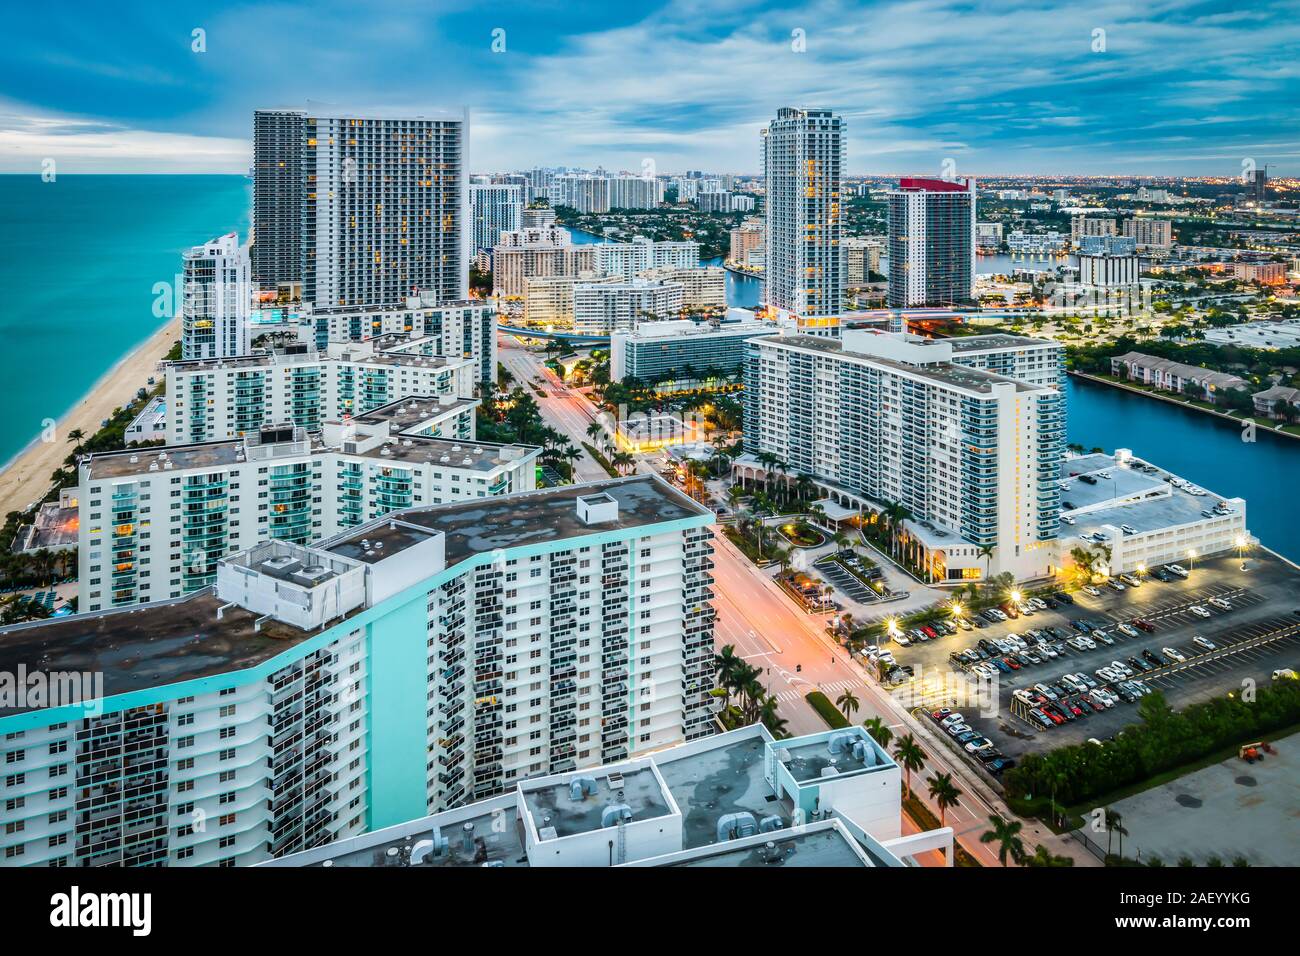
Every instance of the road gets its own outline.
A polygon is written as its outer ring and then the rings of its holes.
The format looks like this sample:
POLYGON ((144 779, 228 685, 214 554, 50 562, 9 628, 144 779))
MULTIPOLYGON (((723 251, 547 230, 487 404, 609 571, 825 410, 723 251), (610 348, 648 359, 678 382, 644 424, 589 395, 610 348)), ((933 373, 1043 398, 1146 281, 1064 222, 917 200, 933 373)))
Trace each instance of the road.
MULTIPOLYGON (((861 704, 855 722, 880 715, 897 736, 912 732, 927 754, 925 768, 913 775, 913 786, 937 818, 938 810, 926 792, 924 781, 935 773, 949 773, 963 795, 945 818, 964 848, 983 865, 999 866, 995 850, 978 839, 988 828, 988 818, 995 813, 1007 817, 1011 815, 997 795, 939 740, 929 720, 916 720, 902 703, 869 679, 856 661, 825 632, 827 616, 808 614, 791 600, 767 572, 756 567, 719 532, 715 539, 715 638, 718 645, 733 644, 740 656, 764 670, 763 684, 779 699, 780 711, 793 735, 825 731, 827 725, 805 700, 806 693, 819 688, 833 701, 846 689, 851 689, 861 704)), ((584 431, 593 418, 592 406, 543 366, 540 357, 503 338, 500 353, 505 366, 522 383, 542 375, 548 397, 538 402, 547 421, 579 443, 588 439, 584 431)), ((1068 854, 1084 865, 1097 862, 1087 851, 1064 838, 1054 836, 1038 821, 1026 821, 1022 832, 1029 852, 1036 843, 1045 843, 1052 852, 1068 854)), ((646 473, 654 470, 643 460, 637 466, 646 473)), ((579 480, 586 480, 586 470, 579 461, 579 480)), ((607 477, 595 461, 596 478, 607 477)))

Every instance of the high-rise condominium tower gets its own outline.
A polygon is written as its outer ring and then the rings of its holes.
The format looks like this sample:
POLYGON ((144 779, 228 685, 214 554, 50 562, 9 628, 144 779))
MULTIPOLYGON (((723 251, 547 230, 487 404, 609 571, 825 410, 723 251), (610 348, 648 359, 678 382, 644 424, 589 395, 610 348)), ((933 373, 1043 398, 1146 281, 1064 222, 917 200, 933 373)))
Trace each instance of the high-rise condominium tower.
POLYGON ((476 183, 469 186, 469 190, 473 235, 473 252, 490 251, 497 245, 502 231, 516 231, 520 229, 524 202, 524 187, 519 185, 486 184, 476 183))
POLYGON ((231 233, 190 249, 183 255, 182 322, 182 357, 187 360, 221 358, 248 354, 249 349, 249 315, 250 309, 249 256, 247 247, 240 245, 236 234, 231 233))
POLYGON ((954 180, 903 177, 898 189, 889 193, 889 224, 888 243, 889 265, 888 303, 891 308, 926 306, 948 306, 969 301, 973 298, 976 246, 976 196, 974 179, 954 180))
POLYGON ((840 196, 845 130, 843 119, 827 110, 781 109, 761 135, 766 191, 765 279, 765 304, 806 317, 837 315, 842 308, 844 269, 840 241, 842 230, 840 196))
POLYGON ((466 113, 395 117, 348 113, 312 114, 293 111, 260 111, 255 114, 254 273, 259 286, 266 288, 302 279, 302 299, 319 307, 400 304, 409 296, 422 293, 446 301, 466 298, 470 234, 466 176, 468 117, 466 113))

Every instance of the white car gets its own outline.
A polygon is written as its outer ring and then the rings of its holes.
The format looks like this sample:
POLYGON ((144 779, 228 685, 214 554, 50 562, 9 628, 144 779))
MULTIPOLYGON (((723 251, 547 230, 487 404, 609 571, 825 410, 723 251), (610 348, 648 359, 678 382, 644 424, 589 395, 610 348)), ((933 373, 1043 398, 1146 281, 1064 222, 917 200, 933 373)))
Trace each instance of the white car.
POLYGON ((1120 678, 1118 674, 1109 667, 1104 667, 1096 670, 1095 673, 1098 678, 1108 683, 1116 682, 1120 678))
POLYGON ((1198 605, 1192 605, 1187 609, 1197 616, 1203 618, 1207 618, 1211 617, 1211 613, 1205 607, 1198 605))
POLYGON ((1182 578, 1186 578, 1189 576, 1189 572, 1184 568, 1177 564, 1171 564, 1166 566, 1165 570, 1182 578))
POLYGON ((1133 671, 1126 665, 1116 660, 1111 662, 1109 666, 1111 670, 1125 678, 1132 676, 1133 671))
POLYGON ((960 734, 971 730, 970 726, 960 721, 945 728, 950 735, 951 736, 955 737, 960 734))
POLYGON ((1129 637, 1135 638, 1139 637, 1139 631, 1131 625, 1127 623, 1121 623, 1117 625, 1117 629, 1122 633, 1129 637))
POLYGON ((1051 659, 1055 659, 1059 653, 1053 645, 1049 644, 1042 644, 1038 649, 1039 653, 1040 653, 1051 659))
POLYGON ((1161 649, 1163 654, 1168 658, 1176 662, 1182 663, 1186 661, 1186 656, 1176 649, 1169 647, 1165 647, 1161 649))
POLYGON ((1193 638, 1193 643, 1208 651, 1212 651, 1217 649, 1217 645, 1208 639, 1198 635, 1193 638))
POLYGON ((990 608, 989 611, 998 621, 1004 622, 1008 620, 1007 615, 999 609, 995 608, 990 608))
POLYGON ((940 722, 941 726, 947 727, 962 722, 962 714, 954 712, 943 718, 940 722))
POLYGON ((1047 604, 1041 599, 1036 597, 1030 599, 1029 603, 1037 610, 1047 610, 1047 604))
POLYGON ((1228 600, 1218 597, 1213 597, 1209 599, 1208 603, 1224 610, 1230 610, 1233 606, 1228 600))
POLYGON ((1099 589, 1094 586, 1089 584, 1082 587, 1083 591, 1093 596, 1100 596, 1101 593, 1099 589))
POLYGON ((909 647, 913 643, 911 639, 901 632, 900 632, 893 635, 893 641, 903 647, 909 647))

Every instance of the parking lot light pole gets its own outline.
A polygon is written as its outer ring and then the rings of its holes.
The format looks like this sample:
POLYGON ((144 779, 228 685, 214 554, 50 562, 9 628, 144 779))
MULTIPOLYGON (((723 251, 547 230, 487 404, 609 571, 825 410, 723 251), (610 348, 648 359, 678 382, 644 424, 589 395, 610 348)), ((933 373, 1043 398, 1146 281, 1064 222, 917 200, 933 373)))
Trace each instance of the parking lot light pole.
POLYGON ((1197 552, 1195 549, 1188 549, 1187 555, 1189 562, 1189 572, 1194 569, 1197 552))

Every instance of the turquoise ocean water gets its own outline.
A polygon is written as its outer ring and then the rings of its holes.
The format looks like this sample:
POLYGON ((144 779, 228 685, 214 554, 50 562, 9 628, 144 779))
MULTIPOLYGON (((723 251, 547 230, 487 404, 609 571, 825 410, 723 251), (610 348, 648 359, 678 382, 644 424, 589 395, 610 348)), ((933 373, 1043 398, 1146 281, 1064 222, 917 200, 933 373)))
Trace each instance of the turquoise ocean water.
POLYGON ((6 397, 6 414, 0 417, 0 462, 7 462, 39 434, 43 419, 61 417, 107 371, 153 333, 165 321, 153 315, 154 283, 175 281, 182 250, 236 229, 246 241, 252 185, 244 176, 62 175, 48 184, 36 176, 0 175, 0 285, 5 297, 0 313, 0 376, 6 397))

